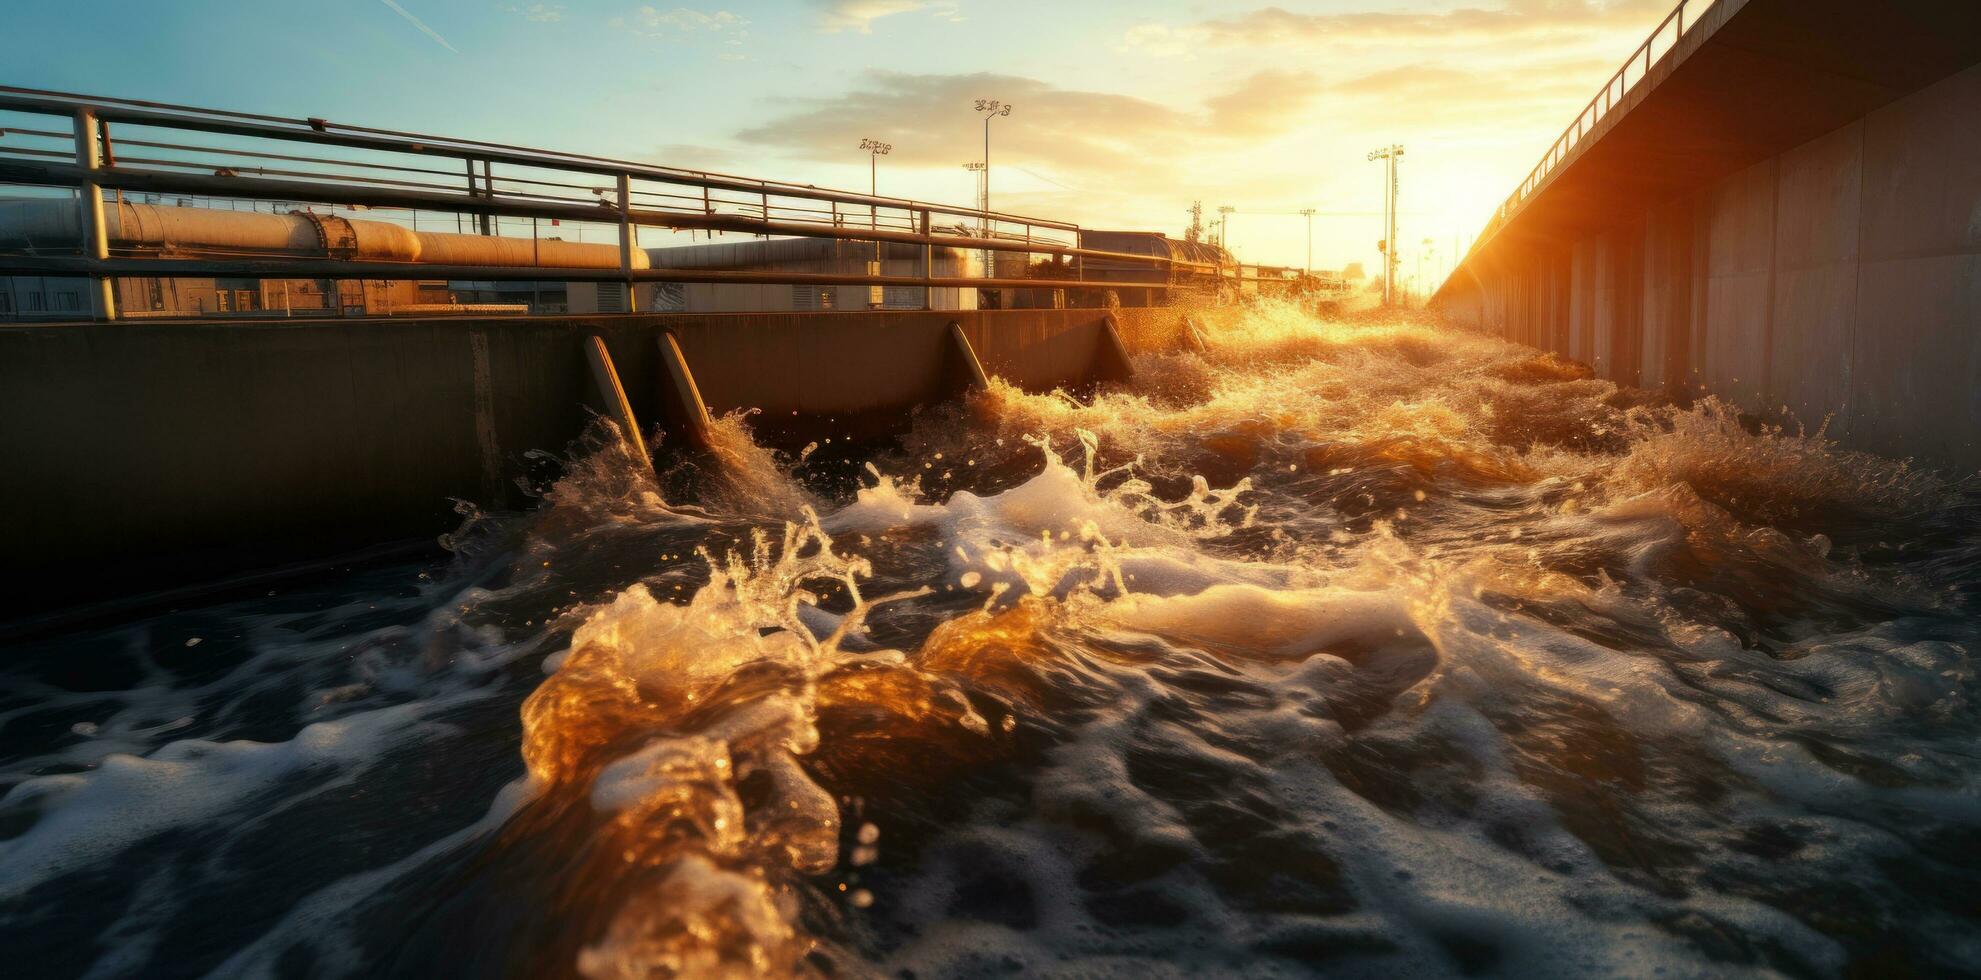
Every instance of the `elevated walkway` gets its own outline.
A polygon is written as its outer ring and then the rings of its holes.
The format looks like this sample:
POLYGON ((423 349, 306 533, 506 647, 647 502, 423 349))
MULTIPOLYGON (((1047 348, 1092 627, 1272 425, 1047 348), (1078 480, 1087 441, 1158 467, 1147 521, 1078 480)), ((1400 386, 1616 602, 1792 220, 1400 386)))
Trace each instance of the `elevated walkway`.
POLYGON ((1981 165, 1981 4, 1906 2, 1867 4, 1825 0, 1723 0, 1701 13, 1583 133, 1521 187, 1433 300, 1457 321, 1590 362, 1605 378, 1684 394, 1715 393, 1757 413, 1788 413, 1812 426, 1830 417, 1830 433, 1851 445, 1961 469, 1981 467, 1981 165))

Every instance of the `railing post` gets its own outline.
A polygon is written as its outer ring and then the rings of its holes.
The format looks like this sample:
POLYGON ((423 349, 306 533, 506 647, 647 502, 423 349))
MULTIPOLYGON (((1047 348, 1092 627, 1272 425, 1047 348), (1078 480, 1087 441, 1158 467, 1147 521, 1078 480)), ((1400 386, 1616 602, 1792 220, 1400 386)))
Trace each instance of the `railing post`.
POLYGON ((620 268, 625 294, 625 313, 637 312, 635 284, 632 278, 632 252, 636 245, 637 232, 630 219, 630 176, 622 171, 617 178, 617 196, 620 210, 619 235, 620 268))
MULTIPOLYGON (((494 195, 491 164, 485 158, 482 162, 482 185, 483 197, 492 205, 494 195)), ((480 217, 480 230, 482 235, 487 236, 495 233, 494 218, 490 212, 484 211, 480 217)))
MULTIPOLYGON (((108 259, 108 237, 101 185, 93 179, 85 179, 78 188, 78 193, 84 257, 99 261, 108 259)), ((92 176, 102 168, 101 142, 93 108, 84 107, 76 110, 73 118, 76 160, 77 164, 92 176)), ((99 272, 91 276, 93 313, 96 319, 107 321, 116 319, 114 281, 99 272)))
MULTIPOLYGON (((1084 256, 1077 254, 1072 258, 1072 267, 1075 279, 1084 285, 1086 281, 1084 275, 1084 256)), ((1074 234, 1076 248, 1085 249, 1084 235, 1076 228, 1074 234)), ((1083 291, 1083 296, 1087 295, 1083 291)))
POLYGON ((933 287, 929 281, 933 279, 933 245, 931 239, 931 217, 928 209, 920 211, 919 228, 922 239, 921 258, 921 271, 924 282, 924 293, 923 310, 933 310, 933 287))

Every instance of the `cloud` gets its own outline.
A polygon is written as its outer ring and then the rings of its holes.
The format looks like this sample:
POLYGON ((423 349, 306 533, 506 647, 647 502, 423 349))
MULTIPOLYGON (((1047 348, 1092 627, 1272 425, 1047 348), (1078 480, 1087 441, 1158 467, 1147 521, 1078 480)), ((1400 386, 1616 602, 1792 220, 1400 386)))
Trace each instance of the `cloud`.
POLYGON ((1450 134, 1565 124, 1575 111, 1574 104, 1594 94, 1592 82, 1615 68, 1609 60, 1535 57, 1523 65, 1470 69, 1443 64, 1409 64, 1367 72, 1326 88, 1331 116, 1376 124, 1399 117, 1399 107, 1407 107, 1408 125, 1415 130, 1435 129, 1450 134))
POLYGON ((1620 19, 1659 17, 1672 6, 1671 0, 1510 0, 1496 8, 1466 7, 1434 12, 1364 11, 1305 14, 1274 6, 1184 24, 1146 23, 1130 28, 1124 39, 1126 46, 1156 54, 1185 54, 1201 48, 1363 44, 1474 44, 1573 34, 1606 33, 1617 29, 1620 19))
POLYGON ((849 30, 864 34, 871 33, 874 21, 899 14, 925 10, 942 19, 954 21, 962 20, 957 0, 810 0, 819 10, 819 26, 822 31, 833 33, 849 30))
POLYGON ((1321 92, 1320 79, 1311 72, 1268 69, 1254 74, 1229 91, 1206 99, 1204 103, 1213 129, 1222 134, 1236 136, 1268 136, 1278 132, 1308 113, 1321 92))
POLYGON ((727 10, 708 11, 679 7, 664 12, 652 6, 642 6, 633 12, 630 24, 625 18, 614 18, 608 23, 611 28, 642 36, 682 44, 695 39, 719 39, 723 45, 731 50, 719 52, 718 57, 726 61, 748 61, 748 56, 735 49, 743 47, 750 34, 751 21, 727 10))
POLYGON ((447 40, 435 31, 393 0, 381 0, 381 2, 409 22, 419 30, 440 45, 456 55, 460 53, 447 40))
POLYGON ((1141 169, 1207 140, 1267 137, 1303 123, 1320 83, 1307 73, 1272 70, 1258 73, 1192 109, 1125 95, 1061 88, 1037 79, 986 73, 962 75, 916 74, 871 69, 851 91, 833 97, 787 100, 776 115, 737 134, 737 140, 809 159, 840 160, 862 135, 887 139, 896 144, 895 157, 905 163, 958 165, 981 155, 982 124, 971 108, 974 99, 993 97, 1014 105, 1014 115, 994 122, 994 152, 1010 160, 1063 169, 1141 169))
POLYGON ((737 162, 734 155, 728 150, 703 144, 689 143, 667 143, 656 148, 650 153, 639 156, 642 161, 659 166, 694 170, 717 171, 728 169, 737 162))
POLYGON ((527 6, 503 5, 499 9, 507 13, 514 14, 532 22, 545 23, 554 23, 562 20, 565 6, 561 4, 534 3, 527 6))
POLYGON ((655 37, 671 37, 687 34, 705 33, 722 34, 744 34, 751 23, 747 19, 726 10, 706 11, 679 7, 663 12, 652 6, 642 6, 635 11, 630 27, 623 18, 612 21, 612 26, 655 37))

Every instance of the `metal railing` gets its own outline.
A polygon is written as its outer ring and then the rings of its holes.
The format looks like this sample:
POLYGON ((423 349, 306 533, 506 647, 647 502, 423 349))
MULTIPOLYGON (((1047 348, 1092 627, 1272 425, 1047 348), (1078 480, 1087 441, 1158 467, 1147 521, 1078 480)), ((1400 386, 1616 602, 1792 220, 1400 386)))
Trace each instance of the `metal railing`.
POLYGON ((1129 284, 1086 276, 1083 259, 1142 263, 1165 271, 1168 283, 1190 276, 1229 280, 1235 275, 1222 264, 1084 248, 1079 225, 1050 219, 476 140, 419 134, 337 123, 0 86, 0 113, 62 119, 68 126, 13 126, 0 114, 0 185, 66 189, 76 194, 82 230, 80 255, 71 241, 64 255, 37 249, 0 253, 0 274, 81 276, 97 283, 99 316, 114 314, 111 276, 284 278, 616 281, 631 285, 640 282, 772 283, 935 288, 1105 288, 1129 284), (470 217, 479 235, 497 234, 504 219, 547 220, 603 229, 620 251, 618 268, 438 264, 274 255, 169 256, 112 246, 105 229, 105 194, 120 202, 124 193, 248 202, 304 203, 352 210, 387 209, 366 218, 419 222, 421 214, 453 215, 458 229, 470 217), (918 275, 781 272, 773 269, 637 268, 638 228, 919 245, 918 275), (934 248, 1025 255, 1026 277, 935 276, 934 248), (1030 278, 1032 256, 1057 256, 1055 278, 1030 278))
POLYGON ((1468 249, 1467 257, 1488 241, 1535 195, 1543 189, 1596 129, 1598 123, 1611 117, 1617 106, 1635 85, 1649 76, 1656 61, 1677 48, 1687 32, 1686 14, 1689 6, 1693 12, 1693 27, 1702 22, 1699 16, 1715 4, 1718 0, 1680 0, 1624 62, 1554 141, 1541 159, 1492 216, 1468 249))

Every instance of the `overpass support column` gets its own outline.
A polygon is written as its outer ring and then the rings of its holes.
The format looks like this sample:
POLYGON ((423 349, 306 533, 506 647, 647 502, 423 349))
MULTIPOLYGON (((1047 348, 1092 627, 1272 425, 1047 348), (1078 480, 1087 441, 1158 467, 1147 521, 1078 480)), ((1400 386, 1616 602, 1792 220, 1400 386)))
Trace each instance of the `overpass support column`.
MULTIPOLYGON (((78 201, 80 212, 84 257, 99 260, 108 259, 108 239, 102 187, 93 180, 85 180, 78 189, 78 201)), ((76 160, 77 165, 92 175, 103 168, 103 155, 97 118, 91 107, 77 109, 73 117, 76 160)), ((91 275, 92 285, 91 293, 94 316, 100 320, 114 320, 116 316, 113 279, 100 274, 91 275)))

